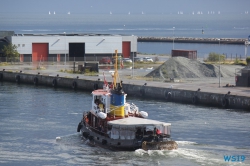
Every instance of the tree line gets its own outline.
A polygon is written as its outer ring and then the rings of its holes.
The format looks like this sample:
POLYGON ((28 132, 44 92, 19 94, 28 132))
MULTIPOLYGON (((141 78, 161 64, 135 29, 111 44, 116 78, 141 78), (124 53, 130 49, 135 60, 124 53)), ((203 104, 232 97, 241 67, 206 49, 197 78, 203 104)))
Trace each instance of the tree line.
MULTIPOLYGON (((212 52, 210 54, 209 52, 208 58, 205 60, 208 62, 219 62, 220 63, 225 61, 226 60, 226 56, 224 55, 212 52)), ((250 65, 250 57, 247 57, 246 60, 247 65, 250 65)), ((236 64, 238 64, 238 60, 239 61, 236 57, 236 64)))

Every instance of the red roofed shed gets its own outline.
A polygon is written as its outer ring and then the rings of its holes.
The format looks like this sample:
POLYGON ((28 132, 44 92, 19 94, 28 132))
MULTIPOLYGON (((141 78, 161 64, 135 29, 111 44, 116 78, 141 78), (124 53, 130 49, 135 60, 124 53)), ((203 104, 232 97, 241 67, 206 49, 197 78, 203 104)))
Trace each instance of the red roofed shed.
POLYGON ((172 50, 172 57, 179 57, 177 56, 185 57, 191 59, 197 59, 197 50, 172 50))

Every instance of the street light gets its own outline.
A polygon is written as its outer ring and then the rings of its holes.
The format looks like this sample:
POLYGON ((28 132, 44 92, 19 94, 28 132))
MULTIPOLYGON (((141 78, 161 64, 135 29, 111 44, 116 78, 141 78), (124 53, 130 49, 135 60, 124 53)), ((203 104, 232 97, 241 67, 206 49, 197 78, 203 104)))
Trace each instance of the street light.
MULTIPOLYGON (((220 52, 219 54, 219 89, 220 87, 221 78, 220 65, 220 52)), ((220 39, 218 39, 219 43, 219 51, 220 49, 220 39)))
POLYGON ((133 51, 133 55, 132 68, 132 79, 134 76, 134 53, 133 51))
POLYGON ((175 27, 173 27, 173 51, 174 49, 174 33, 175 27))
POLYGON ((65 48, 65 67, 66 65, 66 32, 64 32, 65 36, 65 44, 64 42, 65 48))
MULTIPOLYGON (((132 79, 134 76, 134 50, 132 50, 133 54, 132 67, 132 79)), ((133 37, 135 36, 133 35, 132 35, 133 37)))
POLYGON ((248 37, 248 41, 245 41, 245 57, 247 60, 247 48, 250 44, 250 34, 248 37))

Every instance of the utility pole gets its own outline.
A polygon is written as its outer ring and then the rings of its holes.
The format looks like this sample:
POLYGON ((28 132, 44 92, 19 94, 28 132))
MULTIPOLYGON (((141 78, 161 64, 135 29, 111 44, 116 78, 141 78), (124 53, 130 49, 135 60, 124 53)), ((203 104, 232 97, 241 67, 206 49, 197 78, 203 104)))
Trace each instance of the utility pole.
MULTIPOLYGON (((220 52, 219 54, 219 87, 220 89, 221 77, 220 64, 220 52)), ((218 39, 219 43, 219 51, 220 49, 220 39, 218 39)))
POLYGON ((65 48, 65 68, 66 66, 66 32, 64 32, 65 36, 65 44, 64 42, 65 48))
POLYGON ((173 27, 173 51, 174 49, 174 42, 175 34, 174 33, 175 27, 173 27))

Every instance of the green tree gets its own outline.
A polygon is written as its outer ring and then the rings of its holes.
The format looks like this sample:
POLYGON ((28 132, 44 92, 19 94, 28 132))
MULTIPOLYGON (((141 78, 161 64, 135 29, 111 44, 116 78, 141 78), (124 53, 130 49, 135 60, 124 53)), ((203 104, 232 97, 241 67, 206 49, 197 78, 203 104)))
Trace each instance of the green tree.
POLYGON ((246 60, 248 66, 250 66, 250 57, 247 57, 246 60))
POLYGON ((17 46, 12 44, 7 44, 9 45, 4 45, 3 49, 2 50, 3 54, 7 57, 8 60, 12 61, 16 60, 19 56, 19 54, 17 50, 17 46))
POLYGON ((221 62, 225 61, 225 55, 223 55, 212 52, 213 53, 209 53, 209 55, 207 59, 207 60, 212 62, 216 62, 220 61, 221 62))

